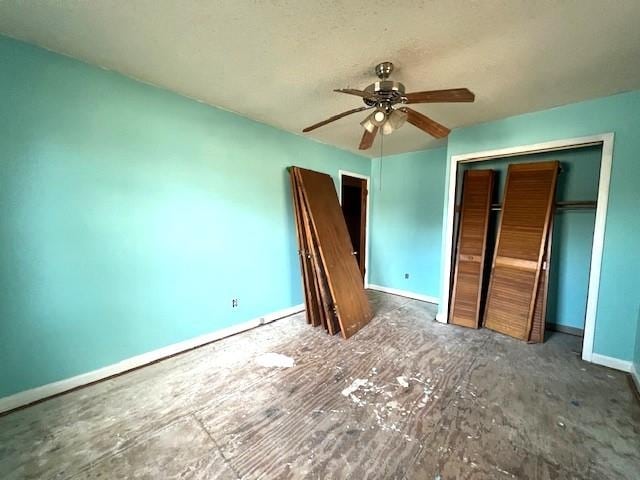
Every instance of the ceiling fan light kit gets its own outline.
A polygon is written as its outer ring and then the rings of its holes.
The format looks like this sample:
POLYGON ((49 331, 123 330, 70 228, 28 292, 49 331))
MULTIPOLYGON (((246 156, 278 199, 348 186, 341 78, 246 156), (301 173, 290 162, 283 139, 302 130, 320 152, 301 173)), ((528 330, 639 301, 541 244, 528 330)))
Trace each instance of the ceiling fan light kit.
POLYGON ((423 114, 403 105, 415 103, 429 103, 474 102, 475 94, 465 88, 405 93, 405 85, 388 79, 393 70, 393 62, 382 62, 375 67, 375 72, 379 79, 362 90, 348 88, 333 90, 337 92, 361 97, 365 105, 336 115, 303 129, 305 133, 354 113, 375 108, 374 112, 369 114, 360 124, 365 129, 359 148, 364 151, 372 146, 374 137, 379 131, 384 135, 389 135, 398 129, 407 121, 416 127, 437 138, 444 138, 450 133, 449 129, 423 114))
POLYGON ((387 121, 387 114, 383 109, 378 108, 372 113, 367 116, 361 123, 361 124, 369 133, 373 132, 375 128, 383 126, 387 121))
POLYGON ((377 127, 378 126, 373 123, 372 118, 373 114, 369 114, 362 122, 360 122, 361 125, 367 132, 372 133, 377 127))

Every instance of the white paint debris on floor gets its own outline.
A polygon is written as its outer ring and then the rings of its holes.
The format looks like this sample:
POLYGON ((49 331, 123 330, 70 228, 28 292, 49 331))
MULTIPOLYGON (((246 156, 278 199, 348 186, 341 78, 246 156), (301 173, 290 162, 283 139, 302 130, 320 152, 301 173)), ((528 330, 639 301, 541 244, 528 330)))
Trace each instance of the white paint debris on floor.
POLYGON ((424 395, 417 406, 421 408, 426 406, 429 400, 432 390, 427 386, 425 386, 423 390, 424 395))
POLYGON ((416 440, 403 431, 408 417, 419 414, 431 399, 437 399, 438 395, 433 394, 437 389, 438 379, 425 378, 421 373, 407 374, 395 378, 395 382, 386 382, 379 377, 380 371, 377 367, 373 367, 370 371, 368 378, 353 378, 343 381, 352 382, 341 391, 341 395, 350 400, 356 407, 367 408, 375 418, 376 426, 371 425, 370 428, 378 428, 383 431, 393 432, 402 435, 405 441, 410 442, 416 440), (415 388, 417 383, 421 388, 415 388), (401 396, 396 398, 396 394, 401 396))
POLYGON ((360 388, 364 386, 366 386, 369 381, 366 379, 355 379, 350 386, 346 388, 341 392, 343 396, 348 397, 349 397, 360 388))
POLYGON ((409 388, 409 384, 407 379, 405 376, 401 376, 396 378, 398 384, 405 388, 409 388))
POLYGON ((295 360, 288 356, 282 354, 270 352, 269 353, 265 353, 255 358, 255 361, 258 365, 269 368, 292 368, 295 364, 295 360))
POLYGON ((353 381, 351 385, 346 388, 341 392, 343 396, 350 398, 353 402, 359 406, 364 406, 367 402, 362 400, 354 394, 361 388, 373 386, 372 382, 366 379, 360 379, 358 378, 353 381))

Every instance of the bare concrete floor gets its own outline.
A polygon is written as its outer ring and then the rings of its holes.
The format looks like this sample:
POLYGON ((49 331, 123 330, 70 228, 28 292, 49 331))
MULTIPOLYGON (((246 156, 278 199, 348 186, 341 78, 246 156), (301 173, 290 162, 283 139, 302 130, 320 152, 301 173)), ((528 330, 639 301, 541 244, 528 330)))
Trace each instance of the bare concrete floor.
POLYGON ((347 342, 307 325, 300 314, 98 384, 0 418, 0 479, 62 478, 317 479, 602 479, 640 479, 640 408, 623 373, 581 362, 577 353, 580 344, 575 337, 555 333, 544 345, 529 345, 485 330, 475 331, 434 323, 435 306, 375 292, 369 293, 377 315, 372 323, 347 342), (255 359, 267 352, 282 353, 296 359, 293 368, 263 367, 255 359))

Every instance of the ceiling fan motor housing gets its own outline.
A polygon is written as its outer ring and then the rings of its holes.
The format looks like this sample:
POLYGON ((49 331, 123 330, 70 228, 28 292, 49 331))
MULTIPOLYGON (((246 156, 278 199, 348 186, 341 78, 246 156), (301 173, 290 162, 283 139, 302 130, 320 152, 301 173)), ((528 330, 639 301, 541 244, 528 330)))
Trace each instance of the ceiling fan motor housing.
POLYGON ((384 104, 392 105, 403 102, 405 98, 405 88, 402 83, 389 80, 380 80, 366 87, 364 91, 375 94, 376 100, 369 98, 363 98, 365 104, 369 106, 374 106, 381 103, 384 104))

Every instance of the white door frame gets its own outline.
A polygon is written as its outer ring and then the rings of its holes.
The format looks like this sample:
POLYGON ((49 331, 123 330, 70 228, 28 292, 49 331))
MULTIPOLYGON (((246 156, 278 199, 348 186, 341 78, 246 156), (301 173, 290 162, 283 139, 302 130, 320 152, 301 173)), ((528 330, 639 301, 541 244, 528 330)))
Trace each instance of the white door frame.
POLYGON ((370 192, 370 177, 365 175, 345 170, 338 170, 338 188, 340 204, 342 204, 342 175, 346 175, 352 177, 366 180, 367 195, 366 206, 366 220, 365 237, 365 265, 364 288, 369 288, 369 269, 370 247, 369 249, 370 241, 370 192))
POLYGON ((604 133, 602 134, 499 149, 451 156, 447 180, 448 190, 446 201, 446 222, 443 241, 443 264, 441 288, 441 298, 437 320, 446 324, 448 316, 452 260, 453 237, 457 174, 459 164, 520 155, 554 151, 594 145, 602 145, 602 149, 595 223, 588 290, 582 354, 582 359, 590 362, 594 359, 593 348, 604 239, 613 151, 614 133, 604 133))

